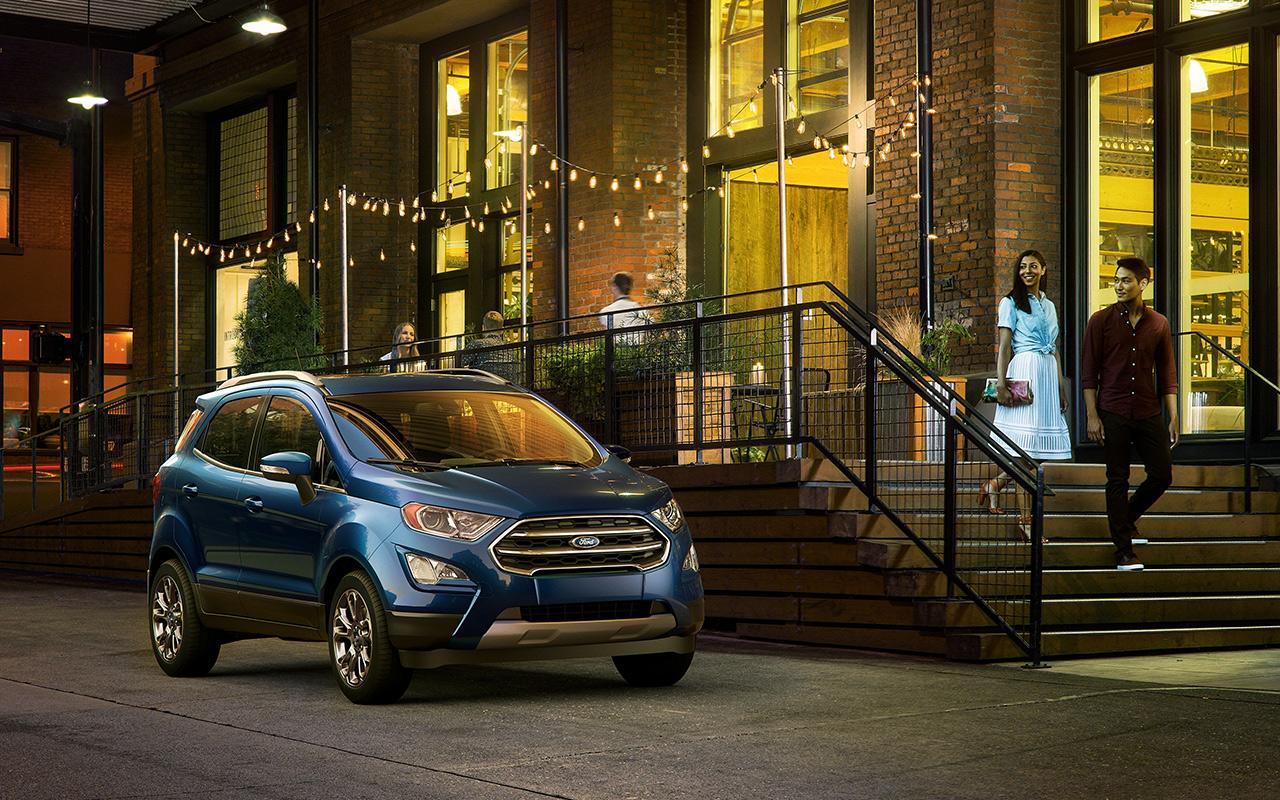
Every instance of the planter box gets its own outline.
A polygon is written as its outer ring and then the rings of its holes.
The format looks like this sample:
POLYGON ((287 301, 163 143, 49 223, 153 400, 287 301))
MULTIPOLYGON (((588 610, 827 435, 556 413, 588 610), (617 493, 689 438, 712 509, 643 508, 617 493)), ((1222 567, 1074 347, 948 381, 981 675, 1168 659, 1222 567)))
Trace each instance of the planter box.
MULTIPOLYGON (((945 454, 945 418, 904 384, 895 380, 880 380, 876 389, 877 421, 877 456, 879 460, 943 462, 945 454)), ((863 460, 865 448, 865 393, 861 386, 810 393, 804 396, 805 432, 822 441, 840 458, 848 464, 863 460)), ((963 396, 965 378, 947 377, 942 381, 963 396)), ((960 436, 957 446, 957 459, 964 458, 964 440, 960 436)))

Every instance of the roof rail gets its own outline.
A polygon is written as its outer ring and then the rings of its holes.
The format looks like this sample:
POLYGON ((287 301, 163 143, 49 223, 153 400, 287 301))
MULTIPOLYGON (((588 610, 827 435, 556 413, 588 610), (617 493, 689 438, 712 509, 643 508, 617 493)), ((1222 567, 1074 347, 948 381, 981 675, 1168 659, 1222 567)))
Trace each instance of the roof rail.
POLYGON ((433 374, 441 374, 465 376, 471 376, 489 378, 501 383, 511 383, 508 380, 494 373, 485 370, 474 368, 454 367, 456 368, 443 368, 424 371, 433 374))
POLYGON ((257 382, 281 379, 291 379, 307 383, 318 388, 324 389, 324 385, 319 378, 309 372, 292 370, 273 371, 254 373, 233 377, 219 384, 217 388, 219 390, 257 382))

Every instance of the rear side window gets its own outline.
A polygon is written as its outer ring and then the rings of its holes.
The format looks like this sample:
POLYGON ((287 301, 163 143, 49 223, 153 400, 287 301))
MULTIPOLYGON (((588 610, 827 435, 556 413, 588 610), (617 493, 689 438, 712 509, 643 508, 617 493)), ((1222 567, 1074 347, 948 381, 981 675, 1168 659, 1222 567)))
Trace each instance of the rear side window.
POLYGON ((249 469, 250 451, 254 430, 262 404, 263 398, 258 396, 232 400, 223 404, 209 424, 198 446, 201 453, 227 466, 245 469, 249 469))
POLYGON ((203 415, 202 409, 198 409, 191 414, 180 435, 175 447, 175 451, 181 451, 187 443, 203 415))
POLYGON ((294 451, 309 455, 313 460, 313 481, 321 482, 321 469, 327 459, 320 430, 312 414, 305 406, 293 399, 281 396, 273 396, 270 401, 264 420, 257 450, 258 458, 279 452, 294 451))

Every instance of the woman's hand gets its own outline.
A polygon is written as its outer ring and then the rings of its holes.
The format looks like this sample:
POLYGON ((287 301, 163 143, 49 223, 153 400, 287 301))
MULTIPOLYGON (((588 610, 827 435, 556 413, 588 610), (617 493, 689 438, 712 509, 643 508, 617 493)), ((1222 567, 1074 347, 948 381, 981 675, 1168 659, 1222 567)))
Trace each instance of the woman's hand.
POLYGON ((998 405, 1005 406, 1011 405, 1012 400, 1012 396, 1007 384, 1004 382, 997 383, 997 401, 998 405))
POLYGON ((1060 379, 1059 389, 1060 393, 1060 410, 1063 415, 1067 414, 1069 407, 1069 397, 1067 389, 1060 379))

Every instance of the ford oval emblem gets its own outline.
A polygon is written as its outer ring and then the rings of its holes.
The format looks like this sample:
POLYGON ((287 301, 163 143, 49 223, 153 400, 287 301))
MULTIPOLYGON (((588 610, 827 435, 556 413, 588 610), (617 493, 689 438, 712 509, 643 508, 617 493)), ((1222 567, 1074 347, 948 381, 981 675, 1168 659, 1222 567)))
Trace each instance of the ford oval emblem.
POLYGON ((588 549, 596 547, 600 544, 600 538, 589 535, 575 537, 570 543, 573 547, 581 549, 588 549))

